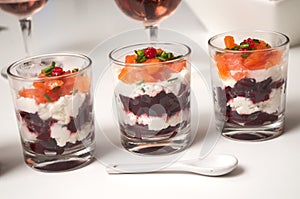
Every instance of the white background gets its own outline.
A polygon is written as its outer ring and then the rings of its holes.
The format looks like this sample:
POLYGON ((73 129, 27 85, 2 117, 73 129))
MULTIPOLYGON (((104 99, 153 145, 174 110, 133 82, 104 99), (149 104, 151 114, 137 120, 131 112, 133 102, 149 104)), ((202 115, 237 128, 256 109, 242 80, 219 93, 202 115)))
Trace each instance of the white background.
MULTIPOLYGON (((229 175, 221 177, 206 177, 193 174, 181 173, 108 175, 103 165, 98 161, 78 170, 60 173, 41 173, 27 167, 23 161, 21 146, 8 84, 5 79, 0 78, 1 97, 0 106, 0 199, 17 198, 100 198, 175 198, 235 198, 239 199, 268 198, 276 199, 287 198, 300 198, 300 185, 300 111, 299 104, 300 100, 299 83, 300 47, 295 46, 290 51, 288 79, 286 121, 286 129, 283 135, 270 141, 249 143, 232 141, 221 137, 210 153, 223 153, 235 155, 239 160, 239 167, 229 175)), ((33 17, 33 36, 34 54, 69 51, 87 54, 98 44, 119 33, 137 28, 141 28, 142 24, 127 17, 120 12, 112 0, 50 0, 45 8, 33 17)), ((206 42, 209 35, 184 1, 172 16, 161 23, 161 27, 174 30, 190 38, 206 51, 206 42)), ((0 11, 0 25, 8 28, 4 31, 0 31, 0 67, 7 66, 12 62, 25 56, 19 27, 15 17, 0 11)), ((207 125, 207 117, 198 119, 207 125)), ((200 144, 204 136, 197 135, 200 144)))

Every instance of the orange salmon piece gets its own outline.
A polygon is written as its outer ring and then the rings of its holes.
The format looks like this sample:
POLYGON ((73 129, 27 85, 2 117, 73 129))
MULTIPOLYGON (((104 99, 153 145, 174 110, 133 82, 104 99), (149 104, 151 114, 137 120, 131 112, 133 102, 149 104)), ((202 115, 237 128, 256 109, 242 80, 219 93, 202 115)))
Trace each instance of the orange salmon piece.
POLYGON ((254 42, 254 48, 258 50, 261 49, 266 49, 271 47, 268 45, 267 44, 265 41, 261 40, 258 41, 260 42, 254 42))
POLYGON ((57 87, 59 87, 63 85, 65 83, 61 80, 49 80, 51 79, 47 80, 44 82, 34 82, 33 85, 35 88, 43 88, 49 90, 51 90, 57 87))
POLYGON ((225 47, 230 49, 235 47, 236 46, 238 45, 236 44, 235 44, 233 36, 225 36, 224 39, 225 47))
POLYGON ((268 62, 271 66, 271 67, 277 65, 281 62, 282 58, 283 51, 278 51, 280 50, 272 52, 272 56, 270 56, 270 59, 269 57, 268 62))
POLYGON ((256 52, 251 54, 245 59, 244 63, 245 67, 246 67, 250 70, 268 69, 269 68, 274 66, 280 63, 282 55, 282 51, 270 51, 266 52, 256 52))
POLYGON ((147 68, 124 67, 121 71, 119 75, 118 76, 119 79, 124 82, 128 84, 130 84, 137 83, 142 81, 147 82, 154 82, 157 80, 151 75, 150 75, 148 71, 149 70, 148 66, 147 68))
POLYGON ((253 52, 255 53, 251 53, 244 61, 244 66, 250 70, 257 70, 266 68, 266 62, 269 57, 270 57, 271 53, 269 52, 253 52))
POLYGON ((75 87, 75 91, 77 88, 79 91, 84 93, 89 91, 91 86, 91 81, 89 77, 85 75, 86 76, 77 76, 74 87, 75 87))
POLYGON ((41 89, 45 89, 45 87, 44 82, 34 82, 33 85, 36 89, 41 88, 41 89))
POLYGON ((126 55, 125 59, 125 63, 135 63, 136 55, 126 55))
POLYGON ((162 61, 156 58, 151 58, 149 59, 148 59, 144 62, 142 63, 158 63, 162 61))
POLYGON ((223 79, 225 79, 231 76, 235 79, 238 80, 242 79, 244 76, 245 78, 248 73, 247 70, 248 69, 243 66, 243 59, 240 54, 228 53, 224 54, 219 54, 215 56, 216 64, 219 72, 219 76, 223 79), (231 71, 233 71, 233 75, 231 75, 231 71))
POLYGON ((24 89, 19 92, 19 96, 22 97, 27 98, 31 98, 35 100, 37 104, 43 103, 47 103, 48 101, 49 100, 45 97, 44 93, 45 95, 47 91, 44 89, 38 88, 40 89, 24 89))
POLYGON ((241 72, 237 72, 232 75, 232 76, 235 80, 239 80, 244 78, 248 76, 247 75, 250 73, 247 71, 243 71, 241 72))
POLYGON ((181 60, 183 61, 180 61, 172 63, 167 64, 167 65, 172 71, 177 73, 180 72, 185 68, 187 63, 186 60, 181 60))
POLYGON ((121 71, 118 76, 118 79, 123 80, 121 81, 127 82, 127 78, 129 72, 130 73, 131 70, 132 72, 132 68, 130 67, 124 67, 121 71))
POLYGON ((153 75, 163 70, 164 66, 160 64, 150 64, 152 65, 144 66, 143 68, 148 74, 153 75))
POLYGON ((73 92, 76 89, 75 86, 76 77, 66 77, 63 79, 61 79, 65 82, 64 83, 61 87, 57 92, 58 92, 62 93, 60 94, 64 96, 65 95, 70 95, 72 91, 73 92))
POLYGON ((229 77, 230 76, 230 72, 228 67, 226 61, 225 57, 220 54, 215 56, 216 64, 216 65, 218 69, 219 75, 221 79, 225 79, 229 77))

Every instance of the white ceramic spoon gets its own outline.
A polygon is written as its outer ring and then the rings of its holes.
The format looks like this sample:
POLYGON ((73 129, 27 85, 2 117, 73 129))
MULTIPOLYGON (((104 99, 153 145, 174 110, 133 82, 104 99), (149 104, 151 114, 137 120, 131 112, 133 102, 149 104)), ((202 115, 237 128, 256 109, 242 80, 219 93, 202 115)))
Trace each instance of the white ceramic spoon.
POLYGON ((149 173, 166 171, 177 172, 189 172, 202 175, 209 176, 219 176, 224 175, 230 172, 235 169, 238 164, 237 158, 231 155, 212 155, 202 159, 198 159, 179 161, 172 163, 167 164, 165 163, 141 164, 120 164, 108 165, 106 169, 109 174, 120 174, 141 173, 149 173))

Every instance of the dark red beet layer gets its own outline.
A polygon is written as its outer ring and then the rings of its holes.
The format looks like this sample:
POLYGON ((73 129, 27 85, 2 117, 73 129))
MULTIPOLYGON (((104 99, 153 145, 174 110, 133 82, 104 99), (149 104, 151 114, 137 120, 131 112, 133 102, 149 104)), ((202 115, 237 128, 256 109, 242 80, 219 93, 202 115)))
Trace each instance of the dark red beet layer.
POLYGON ((252 78, 244 78, 240 80, 232 87, 227 86, 223 89, 217 87, 215 91, 215 98, 219 104, 221 108, 221 113, 226 115, 226 120, 225 122, 237 125, 244 124, 241 126, 254 126, 261 125, 275 121, 278 119, 278 115, 274 114, 270 114, 260 111, 255 112, 251 114, 238 114, 236 111, 232 110, 230 106, 226 106, 227 102, 239 96, 251 99, 252 103, 256 103, 268 100, 273 89, 277 89, 284 86, 284 80, 272 81, 271 76, 263 81, 259 82, 252 78))
POLYGON ((182 84, 179 93, 178 97, 172 93, 167 93, 163 90, 156 95, 157 96, 152 97, 148 95, 141 95, 134 98, 130 98, 122 95, 119 95, 121 101, 123 105, 124 111, 128 112, 128 111, 133 113, 138 116, 145 114, 149 116, 161 116, 166 113, 168 117, 174 115, 181 110, 183 110, 188 107, 189 107, 189 95, 190 95, 189 91, 186 91, 186 86, 182 84), (153 106, 155 105, 161 105, 159 106, 153 106))
POLYGON ((226 87, 225 88, 227 102, 232 99, 238 96, 248 98, 254 103, 256 103, 268 100, 272 89, 276 89, 282 86, 284 82, 283 80, 280 80, 273 82, 271 77, 270 77, 265 80, 260 82, 256 82, 256 80, 252 78, 244 78, 240 80, 235 84, 233 88, 228 86, 226 87))
MULTIPOLYGON (((20 111, 19 114, 26 124, 27 127, 30 132, 37 134, 37 139, 34 143, 30 143, 29 148, 34 152, 40 154, 45 154, 45 151, 56 152, 56 154, 62 154, 64 151, 64 147, 69 148, 82 143, 78 141, 74 144, 68 143, 63 147, 57 146, 56 140, 51 137, 51 126, 58 121, 52 118, 46 119, 48 120, 43 120, 39 117, 38 113, 29 113, 24 111, 20 111)), ((71 133, 75 133, 83 127, 86 122, 92 122, 92 106, 90 102, 91 99, 89 95, 87 95, 83 104, 79 109, 79 112, 76 118, 70 116, 70 122, 63 128, 67 128, 71 133)))
MULTIPOLYGON (((156 95, 152 97, 146 94, 138 96, 134 98, 130 98, 122 95, 119 95, 121 102, 122 102, 124 111, 133 113, 137 116, 140 116, 144 114, 148 116, 160 117, 165 114, 167 114, 167 117, 171 117, 181 111, 190 108, 190 92, 184 84, 182 84, 178 96, 172 93, 167 93, 163 90, 156 95)), ((170 126, 164 129, 158 130, 149 130, 147 125, 138 125, 140 124, 132 125, 121 125, 121 130, 124 135, 138 139, 148 138, 152 136, 167 136, 172 137, 176 135, 180 129, 185 127, 187 125, 187 121, 183 121, 175 126, 170 126)))
POLYGON ((147 125, 136 125, 130 126, 132 125, 126 125, 122 127, 121 128, 122 133, 126 135, 126 136, 133 137, 137 139, 140 139, 158 136, 164 136, 169 134, 169 137, 172 137, 176 135, 178 130, 179 129, 183 128, 186 126, 187 122, 183 122, 179 124, 178 124, 175 126, 170 126, 164 129, 158 130, 159 131, 149 130, 147 125), (130 132, 131 136, 129 134, 130 132), (133 135, 135 136, 132 136, 133 135))

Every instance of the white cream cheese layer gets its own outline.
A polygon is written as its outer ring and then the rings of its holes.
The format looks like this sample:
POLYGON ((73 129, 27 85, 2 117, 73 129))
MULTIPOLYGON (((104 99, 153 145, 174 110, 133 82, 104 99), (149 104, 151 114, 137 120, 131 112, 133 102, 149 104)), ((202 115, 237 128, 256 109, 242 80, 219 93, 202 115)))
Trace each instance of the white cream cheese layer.
POLYGON ((232 109, 237 111, 237 113, 242 114, 251 114, 258 111, 267 112, 265 113, 271 114, 280 111, 282 98, 282 88, 277 88, 279 89, 273 89, 270 95, 268 100, 256 103, 253 103, 250 98, 241 97, 237 97, 233 99, 232 99, 226 104, 233 108, 232 109))
MULTIPOLYGON (((272 81, 277 81, 281 79, 285 79, 287 78, 282 75, 285 74, 282 70, 283 70, 281 65, 279 65, 267 69, 255 70, 248 70, 248 73, 247 78, 252 78, 256 80, 256 82, 260 82, 270 77, 272 78, 272 81)), ((232 78, 227 78, 226 80, 222 80, 222 83, 224 87, 228 86, 233 87, 238 82, 234 79, 232 78)), ((238 72, 241 72, 232 70, 229 72, 233 75, 238 72)))
POLYGON ((149 116, 145 114, 144 114, 140 116, 136 116, 134 113, 130 112, 121 111, 122 116, 123 120, 124 123, 132 126, 137 124, 144 125, 148 125, 148 129, 151 130, 158 131, 169 127, 170 126, 175 126, 180 123, 184 121, 188 121, 190 116, 190 111, 188 110, 183 110, 181 111, 180 111, 174 115, 168 118, 167 114, 163 114, 163 115, 159 117, 149 116))
MULTIPOLYGON (((226 104, 228 105, 239 114, 251 114, 258 111, 267 112, 265 113, 271 114, 280 111, 281 106, 282 102, 282 87, 281 87, 277 89, 272 89, 272 92, 271 92, 268 100, 256 103, 253 103, 250 98, 241 97, 237 97, 233 99, 232 99, 226 104)), ((256 82, 261 82, 265 80, 270 77, 272 78, 272 81, 278 81, 281 79, 285 79, 287 78, 283 76, 282 67, 283 66, 279 65, 267 69, 255 70, 248 70, 249 74, 248 74, 247 78, 252 78, 256 80, 256 82)), ((232 78, 229 78, 225 80, 221 80, 224 87, 229 86, 233 88, 237 81, 232 78)), ((240 71, 231 71, 232 75, 233 74, 240 71)))
MULTIPOLYGON (((58 122, 53 124, 50 129, 52 134, 50 136, 56 140, 58 146, 62 147, 66 145, 67 142, 76 143, 76 141, 80 141, 87 137, 92 130, 92 126, 93 125, 89 124, 81 128, 82 130, 75 133, 71 133, 66 126, 70 121, 70 117, 76 118, 79 112, 79 109, 82 105, 85 99, 86 95, 82 93, 78 93, 74 95, 65 95, 55 102, 44 104, 36 104, 35 100, 31 98, 26 98, 22 97, 18 98, 16 103, 16 107, 18 111, 23 111, 34 114, 34 113, 38 113, 39 117, 44 120, 51 118, 58 120, 58 122)), ((22 121, 22 125, 20 127, 21 134, 24 141, 37 141, 37 134, 29 131, 26 125, 26 122, 22 121)))
POLYGON ((66 145, 69 142, 73 144, 74 144, 78 141, 80 141, 87 137, 89 133, 93 130, 92 127, 92 125, 90 124, 85 125, 81 130, 79 130, 75 133, 71 133, 67 128, 67 127, 62 124, 58 123, 55 123, 55 124, 51 126, 51 138, 54 138, 56 141, 58 146, 62 147, 66 145))
POLYGON ((38 113, 39 117, 44 120, 46 120, 52 117, 52 118, 62 122, 63 123, 67 124, 69 122, 70 116, 75 117, 79 114, 78 113, 80 107, 84 101, 85 99, 86 94, 80 93, 78 93, 74 95, 66 95, 62 97, 57 101, 44 104, 36 104, 35 100, 31 98, 26 98, 22 97, 18 98, 16 102, 16 106, 17 110, 24 111, 30 113, 38 113))

